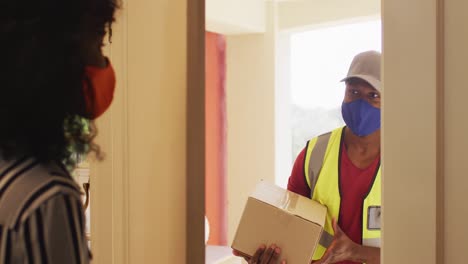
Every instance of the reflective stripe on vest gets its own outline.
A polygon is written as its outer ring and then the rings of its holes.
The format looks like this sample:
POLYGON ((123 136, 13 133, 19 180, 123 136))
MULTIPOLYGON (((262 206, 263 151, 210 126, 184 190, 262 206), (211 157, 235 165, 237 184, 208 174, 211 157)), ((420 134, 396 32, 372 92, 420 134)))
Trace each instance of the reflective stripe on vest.
MULTIPOLYGON (((306 153, 304 167, 304 171, 307 183, 311 190, 311 198, 327 206, 328 210, 323 234, 319 244, 314 254, 313 259, 320 259, 332 241, 334 233, 331 221, 332 218, 338 219, 340 206, 339 175, 340 158, 342 137, 344 128, 338 128, 330 133, 324 134, 309 141, 306 148, 306 153)), ((363 210, 363 232, 362 237, 363 241, 363 245, 376 247, 380 247, 381 189, 381 174, 379 165, 372 187, 364 201, 363 210)))

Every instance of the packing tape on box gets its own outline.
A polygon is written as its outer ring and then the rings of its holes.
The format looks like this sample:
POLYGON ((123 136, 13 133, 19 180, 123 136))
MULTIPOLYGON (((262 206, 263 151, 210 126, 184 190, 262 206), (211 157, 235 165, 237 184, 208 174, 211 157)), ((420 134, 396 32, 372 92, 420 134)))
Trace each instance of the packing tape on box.
POLYGON ((289 211, 291 212, 295 210, 299 197, 297 194, 289 192, 285 192, 284 196, 283 196, 279 206, 278 207, 284 210, 289 211))

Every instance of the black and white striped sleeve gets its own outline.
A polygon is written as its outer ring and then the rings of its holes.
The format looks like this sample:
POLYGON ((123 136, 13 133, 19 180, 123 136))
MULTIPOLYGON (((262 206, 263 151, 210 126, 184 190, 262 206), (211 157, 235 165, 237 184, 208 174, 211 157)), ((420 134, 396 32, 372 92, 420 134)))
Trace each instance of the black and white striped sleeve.
POLYGON ((39 263, 60 264, 64 263, 77 264, 86 264, 90 262, 89 256, 89 251, 85 235, 85 228, 84 215, 81 202, 76 196, 65 193, 58 193, 48 199, 44 202, 32 212, 28 216, 18 227, 16 231, 11 234, 11 244, 20 247, 11 250, 12 255, 10 259, 15 261, 11 263, 39 263))

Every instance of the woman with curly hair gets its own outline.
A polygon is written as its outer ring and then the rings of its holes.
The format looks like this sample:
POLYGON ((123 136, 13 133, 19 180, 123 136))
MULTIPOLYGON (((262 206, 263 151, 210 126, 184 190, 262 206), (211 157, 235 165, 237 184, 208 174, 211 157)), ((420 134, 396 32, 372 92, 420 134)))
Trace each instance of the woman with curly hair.
POLYGON ((0 0, 0 143, 0 263, 89 263, 90 256, 85 235, 85 224, 80 190, 69 174, 76 164, 78 157, 94 151, 99 158, 99 147, 92 142, 96 132, 92 121, 106 110, 111 103, 115 84, 114 72, 109 62, 102 54, 101 49, 106 32, 110 37, 116 6, 115 0, 14 0, 0 0))

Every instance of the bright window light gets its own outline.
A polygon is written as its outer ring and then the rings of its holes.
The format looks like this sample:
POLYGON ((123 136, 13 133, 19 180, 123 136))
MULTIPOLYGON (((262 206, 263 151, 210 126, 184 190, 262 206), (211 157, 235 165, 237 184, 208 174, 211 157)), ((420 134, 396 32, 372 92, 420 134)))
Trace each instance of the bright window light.
POLYGON ((305 32, 291 34, 290 66, 291 70, 290 75, 292 151, 292 159, 294 160, 309 139, 344 125, 341 115, 341 105, 343 98, 345 84, 339 81, 345 77, 353 57, 362 51, 371 50, 381 51, 381 20, 368 21, 321 28, 305 32))
POLYGON ((291 93, 292 103, 302 108, 314 108, 319 107, 330 109, 341 105, 344 89, 344 85, 339 81, 346 76, 350 62, 356 53, 368 50, 374 50, 381 51, 381 24, 380 20, 371 21, 320 28, 315 30, 293 34, 291 38, 291 93))

